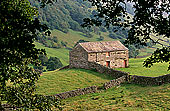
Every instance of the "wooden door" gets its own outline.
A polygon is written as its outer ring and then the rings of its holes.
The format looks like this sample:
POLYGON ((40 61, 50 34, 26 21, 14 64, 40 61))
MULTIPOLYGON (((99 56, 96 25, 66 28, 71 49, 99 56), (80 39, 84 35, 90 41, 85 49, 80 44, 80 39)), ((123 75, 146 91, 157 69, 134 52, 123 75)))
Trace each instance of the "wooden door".
POLYGON ((127 65, 127 60, 124 60, 124 66, 126 69, 127 65))
POLYGON ((106 61, 106 67, 110 67, 110 61, 106 61))

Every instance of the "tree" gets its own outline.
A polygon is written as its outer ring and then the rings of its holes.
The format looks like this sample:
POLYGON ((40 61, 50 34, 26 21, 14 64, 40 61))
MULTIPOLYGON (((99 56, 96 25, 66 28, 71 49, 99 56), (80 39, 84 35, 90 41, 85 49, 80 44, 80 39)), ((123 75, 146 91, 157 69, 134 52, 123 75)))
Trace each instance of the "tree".
POLYGON ((63 66, 63 65, 60 60, 59 58, 55 57, 50 57, 50 58, 47 63, 47 69, 50 71, 56 70, 57 69, 63 66))
POLYGON ((56 106, 58 104, 56 98, 52 96, 47 96, 35 94, 35 88, 36 88, 35 84, 39 77, 40 77, 40 73, 35 71, 32 67, 29 67, 30 64, 37 66, 40 64, 38 60, 39 54, 45 54, 45 50, 36 49, 34 43, 37 37, 40 32, 44 32, 46 34, 50 34, 46 25, 42 25, 36 17, 38 13, 35 8, 31 7, 29 2, 26 0, 1 0, 0 3, 0 110, 3 110, 2 105, 3 101, 7 101, 6 102, 17 107, 21 110, 31 110, 35 109, 44 110, 50 110, 52 106, 56 106))
POLYGON ((48 57, 45 55, 41 55, 43 54, 39 55, 39 59, 40 59, 42 65, 45 66, 48 61, 48 57))
MULTIPOLYGON (((151 56, 144 61, 144 66, 148 67, 152 67, 153 63, 162 62, 169 62, 170 64, 170 47, 165 45, 160 42, 163 39, 156 39, 151 36, 152 34, 156 34, 158 36, 162 38, 170 38, 170 9, 170 5, 169 0, 86 0, 92 3, 92 6, 95 6, 97 9, 97 13, 93 19, 88 18, 84 19, 84 23, 82 26, 86 27, 90 27, 94 25, 99 26, 103 25, 104 23, 105 27, 109 27, 110 25, 117 26, 123 29, 129 29, 128 33, 128 37, 126 41, 124 41, 128 44, 134 44, 137 46, 135 47, 142 45, 146 46, 148 42, 152 42, 154 44, 159 44, 163 47, 160 49, 158 48, 151 56), (134 11, 134 13, 133 17, 128 14, 127 11, 127 4, 129 4, 133 7, 134 11)), ((170 66, 167 68, 170 69, 170 66)))
POLYGON ((128 45, 129 53, 129 57, 132 58, 136 58, 139 53, 139 49, 136 49, 134 45, 130 45, 129 47, 128 45))

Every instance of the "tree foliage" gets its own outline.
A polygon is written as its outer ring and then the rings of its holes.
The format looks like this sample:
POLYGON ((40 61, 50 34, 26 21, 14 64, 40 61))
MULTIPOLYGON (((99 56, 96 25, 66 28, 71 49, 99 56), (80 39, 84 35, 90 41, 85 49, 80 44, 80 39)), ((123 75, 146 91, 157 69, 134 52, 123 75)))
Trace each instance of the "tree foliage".
MULTIPOLYGON (((29 0, 34 7, 38 8, 39 14, 40 12, 39 17, 40 21, 47 24, 47 25, 51 30, 56 29, 61 31, 65 33, 66 33, 70 30, 67 29, 71 29, 77 31, 81 31, 81 33, 84 29, 80 25, 82 22, 83 24, 83 19, 90 16, 90 12, 88 10, 89 6, 87 2, 83 2, 83 0, 60 0, 56 2, 52 2, 54 3, 51 5, 47 5, 43 8, 41 8, 42 4, 39 3, 34 0, 29 0)), ((45 0, 41 0, 43 1, 45 0)), ((47 3, 46 1, 45 3, 47 3)))
POLYGON ((39 95, 35 94, 35 88, 36 88, 35 84, 39 77, 40 73, 35 71, 33 68, 29 67, 30 64, 37 66, 39 65, 38 56, 40 54, 45 54, 45 50, 36 49, 33 42, 36 40, 37 36, 40 32, 44 32, 46 34, 50 34, 46 25, 42 25, 36 17, 38 13, 35 8, 33 8, 27 0, 1 0, 0 3, 0 59, 0 110, 3 110, 1 105, 5 101, 8 103, 17 107, 21 110, 30 110, 34 109, 45 110, 50 110, 52 106, 58 105, 56 98, 52 96, 47 96, 39 95))
POLYGON ((160 62, 169 62, 170 58, 170 48, 161 44, 160 39, 156 39, 156 40, 150 35, 153 34, 153 33, 163 38, 169 38, 170 36, 170 14, 169 16, 170 10, 170 5, 169 0, 86 0, 92 3, 92 6, 94 6, 97 8, 97 12, 98 12, 93 19, 88 18, 84 19, 84 23, 83 26, 87 27, 94 26, 92 25, 101 26, 103 23, 107 28, 111 25, 121 27, 123 27, 123 29, 127 28, 129 29, 128 33, 128 37, 126 41, 124 41, 128 44, 132 44, 145 45, 149 42, 162 45, 163 48, 159 49, 156 50, 151 57, 147 59, 144 63, 144 66, 149 67, 153 65, 153 63, 160 62), (134 10, 134 15, 132 18, 127 12, 127 3, 131 4, 134 10))
POLYGON ((50 57, 47 63, 46 62, 47 68, 47 70, 52 71, 57 69, 63 66, 63 65, 60 60, 59 58, 55 57, 50 57))

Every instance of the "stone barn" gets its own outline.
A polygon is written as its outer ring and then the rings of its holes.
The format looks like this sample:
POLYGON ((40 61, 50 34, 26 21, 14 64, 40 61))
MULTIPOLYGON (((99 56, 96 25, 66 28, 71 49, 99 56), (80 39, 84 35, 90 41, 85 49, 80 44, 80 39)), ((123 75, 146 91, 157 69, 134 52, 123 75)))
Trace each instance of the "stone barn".
POLYGON ((81 68, 86 68, 88 64, 88 61, 93 62, 95 62, 101 65, 112 68, 123 68, 128 67, 128 61, 129 63, 128 54, 128 48, 127 48, 119 41, 103 41, 101 42, 88 42, 80 43, 73 48, 71 52, 70 50, 69 57, 69 65, 70 67, 81 68))

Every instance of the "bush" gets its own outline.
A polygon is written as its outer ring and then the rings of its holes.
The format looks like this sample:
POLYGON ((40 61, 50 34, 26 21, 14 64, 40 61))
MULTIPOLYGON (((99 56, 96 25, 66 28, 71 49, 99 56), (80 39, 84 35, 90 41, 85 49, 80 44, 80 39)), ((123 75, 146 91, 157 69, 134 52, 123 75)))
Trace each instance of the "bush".
POLYGON ((50 58, 47 63, 47 70, 52 71, 59 68, 63 66, 63 65, 60 60, 59 58, 55 57, 50 57, 50 58))

